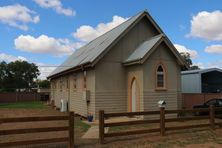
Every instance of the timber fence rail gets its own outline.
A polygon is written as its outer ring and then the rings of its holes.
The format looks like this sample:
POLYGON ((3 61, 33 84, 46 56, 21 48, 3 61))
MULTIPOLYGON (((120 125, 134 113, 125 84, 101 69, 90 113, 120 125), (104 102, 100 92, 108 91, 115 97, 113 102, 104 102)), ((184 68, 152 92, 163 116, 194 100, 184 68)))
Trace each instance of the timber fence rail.
POLYGON ((210 108, 202 109, 191 109, 171 110, 165 110, 165 108, 161 107, 159 111, 154 111, 134 112, 114 113, 104 113, 104 111, 103 110, 99 111, 99 140, 100 144, 104 144, 104 139, 107 137, 125 136, 139 134, 158 132, 160 132, 160 135, 163 136, 165 135, 166 131, 187 129, 196 128, 209 127, 214 130, 216 125, 222 125, 222 123, 215 123, 215 118, 218 117, 222 117, 222 116, 218 115, 216 117, 215 112, 221 111, 222 113, 222 108, 215 108, 214 106, 210 106, 210 108), (138 130, 125 131, 119 132, 105 133, 104 130, 105 127, 126 126, 133 125, 147 124, 151 124, 153 123, 159 123, 159 127, 157 128, 138 130), (138 120, 119 122, 115 122, 107 123, 106 124, 105 119, 113 117, 120 117, 125 116, 129 117, 133 116, 137 116, 140 115, 156 115, 160 117, 158 119, 142 120, 138 120), (176 126, 166 127, 166 123, 173 122, 185 121, 196 120, 202 120, 205 119, 209 120, 209 123, 190 125, 176 126), (167 113, 168 114, 175 114, 196 113, 196 112, 200 113, 204 113, 207 115, 201 116, 180 117, 172 118, 165 118, 167 113))
POLYGON ((68 146, 69 148, 73 148, 74 146, 74 112, 69 112, 69 114, 68 115, 60 116, 52 116, 32 117, 28 117, 8 118, 0 118, 0 123, 8 123, 27 122, 33 122, 46 121, 50 121, 67 120, 68 124, 69 122, 68 126, 50 127, 31 128, 19 129, 14 129, 0 130, 0 136, 9 135, 19 134, 36 133, 46 132, 63 131, 67 131, 69 134, 69 136, 65 137, 57 138, 41 139, 33 140, 17 141, 2 143, 0 143, 0 147, 23 146, 21 145, 45 144, 48 143, 64 142, 68 142, 68 146))

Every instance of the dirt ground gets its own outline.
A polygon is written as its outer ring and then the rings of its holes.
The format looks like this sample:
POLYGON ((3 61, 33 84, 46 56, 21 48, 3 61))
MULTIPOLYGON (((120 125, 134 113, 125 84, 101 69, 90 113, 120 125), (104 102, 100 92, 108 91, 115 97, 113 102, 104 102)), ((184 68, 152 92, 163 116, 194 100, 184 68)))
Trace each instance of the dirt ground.
MULTIPOLYGON (((80 126, 82 126, 81 124, 77 126, 79 127, 75 127, 75 143, 76 147, 86 148, 91 147, 98 147, 119 148, 123 147, 132 148, 136 147, 141 148, 175 148, 179 147, 190 148, 195 148, 199 147, 204 148, 222 148, 222 127, 215 130, 212 130, 208 128, 196 129, 171 132, 167 132, 165 137, 161 137, 159 133, 146 134, 133 136, 127 136, 112 138, 106 138, 105 141, 106 144, 102 145, 98 144, 98 139, 92 140, 84 140, 80 137, 84 134, 86 130, 80 126)), ((0 118, 14 117, 35 116, 42 116, 63 115, 65 114, 48 107, 49 108, 37 109, 0 109, 0 118)), ((46 133, 27 134, 4 136, 0 136, 0 143, 4 142, 24 140, 39 139, 61 137, 68 136, 66 132, 50 132, 46 133)), ((63 126, 68 124, 67 121, 50 121, 46 122, 39 122, 31 123, 33 122, 25 123, 20 123, 0 124, 0 130, 10 129, 25 128, 44 127, 63 126)), ((48 145, 25 146, 32 148, 40 148, 44 147, 49 148, 64 148, 68 146, 64 143, 56 143, 48 145)))

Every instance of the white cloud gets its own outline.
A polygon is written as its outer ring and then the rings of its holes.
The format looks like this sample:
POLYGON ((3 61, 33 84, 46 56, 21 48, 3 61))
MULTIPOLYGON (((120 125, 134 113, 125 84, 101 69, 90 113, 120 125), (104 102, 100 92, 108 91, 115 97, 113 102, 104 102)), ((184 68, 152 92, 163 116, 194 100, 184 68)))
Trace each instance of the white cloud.
POLYGON ((68 16, 75 16, 76 14, 76 12, 70 8, 63 8, 63 6, 61 2, 61 0, 34 0, 40 7, 45 8, 51 8, 55 10, 58 14, 62 14, 68 16))
POLYGON ((82 44, 78 42, 73 43, 71 42, 67 39, 56 39, 52 37, 48 37, 47 35, 42 35, 36 38, 32 36, 28 35, 20 35, 19 37, 14 40, 15 47, 17 50, 35 53, 43 53, 50 54, 56 56, 60 56, 69 55, 73 53, 74 49, 78 48, 82 46, 82 44))
POLYGON ((54 65, 50 65, 43 63, 42 63, 36 62, 38 63, 34 63, 37 65, 40 72, 40 74, 38 78, 41 79, 46 79, 47 77, 48 75, 49 77, 49 73, 50 75, 52 71, 56 69, 56 66, 54 65))
POLYGON ((22 30, 28 30, 27 22, 28 23, 38 23, 40 20, 39 16, 33 11, 24 6, 23 6, 19 4, 14 4, 16 5, 12 5, 4 6, 0 7, 0 22, 10 25, 10 26, 18 28, 22 30))
POLYGON ((207 68, 206 67, 206 65, 205 64, 201 62, 196 62, 198 63, 193 63, 192 66, 197 66, 201 69, 207 68))
POLYGON ((198 67, 202 69, 213 68, 222 68, 222 60, 214 60, 216 61, 206 62, 202 63, 204 62, 198 62, 193 64, 193 65, 197 65, 198 67))
POLYGON ((222 45, 216 44, 218 45, 215 45, 207 46, 204 51, 208 53, 211 53, 222 54, 222 45))
POLYGON ((12 62, 18 60, 26 61, 28 60, 24 57, 20 56, 15 56, 3 53, 0 53, 0 62, 3 61, 8 62, 12 62))
POLYGON ((222 12, 218 10, 218 11, 209 12, 205 11, 202 11, 197 14, 198 15, 193 16, 192 20, 191 21, 191 30, 189 35, 187 36, 202 38, 208 40, 215 40, 222 41, 222 12))
POLYGON ((207 68, 222 68, 221 64, 222 66, 222 60, 215 60, 215 61, 204 63, 206 64, 202 64, 205 65, 202 67, 207 68))
POLYGON ((91 26, 87 25, 80 26, 76 31, 76 32, 73 33, 73 36, 77 39, 84 42, 88 42, 103 34, 108 31, 122 23, 128 19, 129 18, 125 18, 118 16, 113 16, 113 18, 111 22, 105 23, 99 23, 95 28, 91 26))
POLYGON ((197 58, 198 56, 198 54, 196 50, 193 50, 189 49, 182 45, 176 44, 174 44, 175 47, 178 51, 180 53, 184 52, 188 52, 190 54, 191 58, 197 58))

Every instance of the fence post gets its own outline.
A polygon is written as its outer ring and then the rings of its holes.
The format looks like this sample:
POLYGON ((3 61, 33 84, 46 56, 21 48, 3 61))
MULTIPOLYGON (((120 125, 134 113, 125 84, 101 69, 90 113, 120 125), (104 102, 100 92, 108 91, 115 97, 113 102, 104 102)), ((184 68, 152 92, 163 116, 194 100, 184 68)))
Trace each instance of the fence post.
POLYGON ((160 107, 160 132, 161 136, 164 136, 165 134, 165 108, 164 107, 160 107))
POLYGON ((210 123, 211 129, 215 129, 215 107, 212 105, 210 105, 210 114, 209 112, 210 118, 210 123))
POLYGON ((74 112, 69 112, 69 148, 73 148, 74 146, 74 112))
POLYGON ((100 144, 104 144, 104 110, 100 110, 99 113, 99 140, 100 144))

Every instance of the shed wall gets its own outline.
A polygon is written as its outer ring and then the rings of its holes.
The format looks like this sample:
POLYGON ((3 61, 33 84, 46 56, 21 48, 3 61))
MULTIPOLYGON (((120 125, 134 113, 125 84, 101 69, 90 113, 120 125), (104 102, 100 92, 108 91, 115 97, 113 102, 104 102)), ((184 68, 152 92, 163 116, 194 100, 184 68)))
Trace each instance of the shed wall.
POLYGON ((199 73, 195 73, 193 74, 182 74, 181 79, 182 77, 182 93, 201 93, 201 82, 200 75, 199 73))

